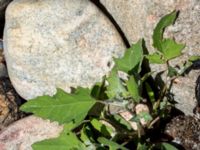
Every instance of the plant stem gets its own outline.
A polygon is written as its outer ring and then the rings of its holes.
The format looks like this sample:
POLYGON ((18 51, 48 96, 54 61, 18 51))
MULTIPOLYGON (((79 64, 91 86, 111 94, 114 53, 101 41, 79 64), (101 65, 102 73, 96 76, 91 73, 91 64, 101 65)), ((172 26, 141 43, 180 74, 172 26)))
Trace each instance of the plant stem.
POLYGON ((149 129, 161 118, 159 116, 157 117, 148 125, 148 129, 149 129))

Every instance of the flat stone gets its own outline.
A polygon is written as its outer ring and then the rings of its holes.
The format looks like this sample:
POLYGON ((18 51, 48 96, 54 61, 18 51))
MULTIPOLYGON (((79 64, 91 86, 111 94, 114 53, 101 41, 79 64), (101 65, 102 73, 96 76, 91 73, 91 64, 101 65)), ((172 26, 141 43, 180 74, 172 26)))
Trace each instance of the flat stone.
POLYGON ((113 25, 93 3, 87 0, 61 0, 57 1, 53 0, 15 0, 8 6, 6 14, 6 23, 4 33, 4 51, 8 69, 9 76, 15 89, 23 98, 28 99, 34 98, 41 95, 53 95, 56 91, 56 87, 62 88, 66 91, 70 91, 70 87, 75 87, 79 86, 86 87, 91 87, 95 82, 100 81, 103 76, 110 71, 113 66, 113 57, 117 57, 122 56, 125 49, 123 41, 113 25))
MULTIPOLYGON (((166 37, 175 37, 176 41, 187 44, 184 50, 184 55, 178 58, 171 62, 172 65, 179 64, 183 64, 188 57, 192 55, 200 55, 199 49, 200 33, 200 0, 153 0, 128 0, 124 1, 108 0, 100 0, 101 2, 110 13, 121 28, 128 40, 130 44, 134 43, 141 38, 145 38, 147 48, 151 52, 155 51, 152 45, 152 38, 153 30, 161 17, 175 10, 180 10, 179 16, 174 26, 170 26, 166 31, 164 35, 166 37)), ((200 71, 196 71, 185 77, 185 79, 188 82, 184 84, 184 78, 182 81, 184 85, 179 90, 180 86, 178 84, 174 85, 173 90, 176 91, 175 96, 176 94, 175 100, 178 102, 177 107, 187 114, 193 115, 193 107, 196 103, 195 94, 195 82, 197 78, 200 73, 200 71), (187 95, 188 91, 190 94, 190 98, 187 100, 188 96, 185 96, 184 93, 187 95)), ((165 66, 157 65, 151 65, 152 71, 156 71, 159 72, 166 69, 165 66)))
POLYGON ((63 129, 63 127, 58 125, 59 124, 55 122, 51 122, 48 120, 44 120, 40 118, 33 116, 29 116, 14 123, 1 132, 0 133, 0 149, 3 150, 32 150, 31 145, 36 142, 47 139, 51 138, 55 138, 59 136, 59 135, 63 129))

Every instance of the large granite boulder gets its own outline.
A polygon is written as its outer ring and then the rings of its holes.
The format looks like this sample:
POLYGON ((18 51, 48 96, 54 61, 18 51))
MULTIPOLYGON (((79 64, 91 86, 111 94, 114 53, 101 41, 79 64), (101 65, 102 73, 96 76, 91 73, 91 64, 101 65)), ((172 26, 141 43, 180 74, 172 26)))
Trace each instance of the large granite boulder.
POLYGON ((140 38, 145 38, 148 47, 152 48, 152 40, 150 41, 151 37, 153 33, 153 30, 160 18, 168 13, 172 12, 174 10, 180 10, 180 13, 178 19, 175 24, 175 26, 169 28, 166 35, 171 36, 175 36, 176 40, 187 44, 187 48, 185 49, 189 49, 189 54, 199 54, 198 47, 199 38, 200 38, 199 32, 200 26, 199 28, 200 21, 199 17, 200 17, 199 11, 200 11, 200 0, 168 0, 170 1, 162 0, 153 0, 155 1, 147 0, 128 0, 124 1, 106 0, 100 0, 101 2, 107 9, 116 21, 122 30, 125 34, 129 42, 132 43, 136 42, 140 38))
POLYGON ((91 87, 95 82, 100 81, 102 76, 109 72, 113 65, 113 57, 117 57, 122 56, 125 49, 124 43, 112 24, 94 4, 87 0, 18 0, 14 0, 8 7, 6 13, 6 23, 4 31, 4 51, 8 69, 9 76, 16 90, 23 98, 28 99, 34 98, 41 95, 54 95, 57 87, 64 89, 66 91, 70 91, 70 87, 75 87, 80 86, 87 87, 91 87))
MULTIPOLYGON (((154 50, 152 44, 152 38, 153 30, 161 17, 171 12, 176 9, 181 11, 180 12, 179 16, 174 26, 168 27, 164 35, 170 37, 174 36, 176 40, 182 43, 185 43, 186 45, 183 56, 171 62, 172 64, 183 63, 189 56, 194 55, 200 55, 199 47, 200 35, 200 0, 152 0, 128 0, 124 1, 108 0, 100 0, 104 6, 113 17, 118 24, 121 28, 130 43, 134 43, 140 38, 144 38, 146 42, 147 47, 152 53, 154 50)), ((200 71, 193 71, 189 74, 190 75, 180 79, 172 88, 172 90, 175 94, 175 100, 178 102, 177 107, 187 114, 192 114, 194 108, 196 104, 195 93, 195 84, 197 77, 200 73, 200 71)), ((152 65, 152 70, 159 72, 165 69, 165 66, 152 65)))

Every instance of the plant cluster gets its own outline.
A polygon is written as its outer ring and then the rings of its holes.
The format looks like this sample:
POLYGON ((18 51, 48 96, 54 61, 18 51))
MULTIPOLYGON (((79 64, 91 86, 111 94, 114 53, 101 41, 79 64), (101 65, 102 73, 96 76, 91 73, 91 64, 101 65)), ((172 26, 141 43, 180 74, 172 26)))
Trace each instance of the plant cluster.
POLYGON ((170 83, 177 77, 183 74, 187 68, 192 65, 192 61, 197 59, 200 57, 193 57, 179 68, 170 65, 170 60, 180 56, 185 46, 186 45, 177 43, 174 39, 166 38, 163 37, 163 33, 166 27, 173 24, 177 17, 177 11, 173 11, 173 12, 163 17, 159 22, 154 30, 153 37, 153 45, 156 52, 152 54, 145 54, 145 48, 144 41, 140 40, 127 49, 122 58, 114 58, 115 65, 108 75, 104 76, 101 82, 95 84, 91 89, 79 87, 71 93, 67 93, 60 89, 57 89, 57 93, 53 97, 47 96, 41 96, 29 101, 22 106, 21 111, 30 112, 37 116, 54 121, 60 122, 58 124, 64 125, 64 129, 58 138, 50 139, 34 143, 32 146, 34 150, 45 150, 43 149, 53 150, 57 149, 62 150, 72 149, 89 150, 97 149, 122 150, 134 149, 141 150, 153 149, 174 150, 178 149, 169 143, 160 141, 156 143, 153 139, 155 135, 163 130, 157 130, 160 124, 170 117, 171 110, 174 106, 174 102, 172 96, 170 96, 170 84, 167 83, 159 87, 152 76, 153 72, 146 70, 147 66, 152 63, 161 64, 166 64, 167 68, 166 75, 170 83), (153 79, 153 82, 150 82, 149 78, 153 79))

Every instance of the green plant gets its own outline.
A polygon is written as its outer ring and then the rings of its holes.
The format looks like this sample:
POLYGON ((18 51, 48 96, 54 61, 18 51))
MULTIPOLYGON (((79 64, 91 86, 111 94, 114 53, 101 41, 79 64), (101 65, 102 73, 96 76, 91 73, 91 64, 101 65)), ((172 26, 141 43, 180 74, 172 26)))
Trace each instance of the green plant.
MULTIPOLYGON (((33 144, 32 146, 34 150, 42 150, 46 149, 53 150, 57 149, 61 150, 72 149, 108 149, 112 150, 121 149, 123 150, 132 149, 144 150, 151 149, 176 150, 176 147, 167 143, 160 141, 160 143, 154 143, 150 134, 155 132, 161 122, 168 118, 172 108, 174 107, 172 98, 168 96, 170 92, 170 85, 166 83, 158 88, 159 91, 153 89, 152 84, 148 82, 148 79, 151 78, 153 73, 145 70, 143 66, 150 64, 144 62, 148 59, 149 63, 166 64, 167 68, 167 75, 170 79, 170 83, 177 77, 183 74, 187 68, 191 66, 193 61, 200 58, 198 57, 193 57, 184 64, 179 70, 176 68, 170 65, 170 60, 180 56, 185 45, 176 43, 173 39, 163 38, 164 29, 168 26, 173 24, 177 16, 177 11, 173 11, 173 12, 163 17, 155 28, 153 35, 153 45, 156 49, 155 53, 146 55, 143 53, 144 49, 144 41, 140 40, 127 49, 123 57, 114 59, 115 65, 108 75, 104 77, 102 83, 96 83, 92 89, 78 87, 72 94, 67 93, 60 89, 57 89, 57 93, 53 97, 47 96, 41 96, 29 101, 22 106, 21 107, 21 111, 30 112, 37 116, 54 121, 56 121, 65 126, 61 134, 58 138, 46 140, 33 144)), ((153 84, 156 84, 155 80, 153 84)))

